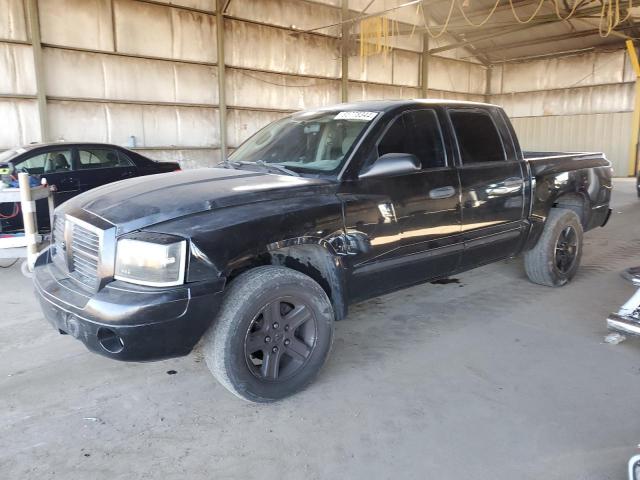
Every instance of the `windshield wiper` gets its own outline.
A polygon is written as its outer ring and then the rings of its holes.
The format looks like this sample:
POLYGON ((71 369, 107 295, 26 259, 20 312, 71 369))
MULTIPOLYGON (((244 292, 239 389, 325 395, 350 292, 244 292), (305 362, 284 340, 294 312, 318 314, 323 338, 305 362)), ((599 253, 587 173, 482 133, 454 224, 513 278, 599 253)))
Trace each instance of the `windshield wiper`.
POLYGON ((259 160, 255 162, 255 163, 268 169, 270 168, 286 174, 288 175, 295 176, 300 176, 300 174, 281 165, 276 163, 268 163, 262 160, 259 160))
POLYGON ((268 163, 263 160, 259 160, 255 162, 241 161, 235 161, 227 160, 226 162, 222 162, 218 164, 218 166, 231 167, 237 168, 241 166, 250 166, 257 165, 262 167, 268 170, 275 170, 279 172, 284 173, 291 176, 295 176, 299 177, 300 174, 281 165, 273 163, 268 163))

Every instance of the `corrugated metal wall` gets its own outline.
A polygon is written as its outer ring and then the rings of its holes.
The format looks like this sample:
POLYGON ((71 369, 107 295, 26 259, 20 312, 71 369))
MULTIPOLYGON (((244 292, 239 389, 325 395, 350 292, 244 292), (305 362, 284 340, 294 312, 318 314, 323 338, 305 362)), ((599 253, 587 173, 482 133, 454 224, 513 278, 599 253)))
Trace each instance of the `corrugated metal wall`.
MULTIPOLYGON (((38 0, 42 53, 42 68, 50 139, 102 141, 126 145, 134 135, 138 146, 157 159, 179 159, 185 167, 218 163, 220 142, 215 0, 144 1, 140 0, 38 0)), ((227 104, 227 143, 232 149, 265 124, 295 110, 336 103, 341 99, 341 44, 339 27, 316 33, 298 32, 341 21, 341 0, 233 0, 224 21, 227 104)), ((41 140, 38 113, 36 75, 25 0, 0 0, 0 148, 41 140)), ((371 56, 361 63, 355 39, 349 61, 349 100, 420 97, 422 37, 417 34, 397 37, 389 56, 371 56)), ((486 91, 486 68, 476 63, 456 59, 453 51, 430 59, 429 93, 436 98, 484 100, 486 91)), ((421 23, 412 8, 392 13, 397 21, 421 23)), ((364 8, 369 1, 351 0, 351 8, 364 8)), ((383 10, 387 2, 378 0, 369 11, 383 10)))
POLYGON ((512 119, 523 148, 533 150, 604 151, 613 164, 618 176, 627 176, 631 133, 631 116, 634 100, 634 77, 625 52, 621 50, 607 53, 592 53, 567 57, 501 65, 493 68, 491 74, 491 101, 503 106, 512 119))
POLYGON ((603 151, 612 162, 616 176, 626 176, 632 113, 628 112, 584 115, 573 115, 542 117, 544 116, 512 118, 513 123, 522 144, 523 149, 537 151, 603 151))

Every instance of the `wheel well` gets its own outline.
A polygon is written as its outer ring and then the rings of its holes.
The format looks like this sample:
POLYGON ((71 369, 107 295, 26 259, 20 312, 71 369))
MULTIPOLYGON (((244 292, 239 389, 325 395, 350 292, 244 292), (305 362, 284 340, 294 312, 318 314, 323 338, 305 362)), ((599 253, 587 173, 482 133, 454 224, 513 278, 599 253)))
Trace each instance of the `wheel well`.
POLYGON ((285 247, 269 251, 261 255, 246 259, 243 263, 232 270, 227 277, 229 282, 242 273, 252 268, 267 265, 275 265, 287 267, 309 276, 321 286, 329 298, 333 306, 336 320, 341 320, 347 315, 347 309, 344 282, 339 258, 333 255, 320 245, 297 245, 289 247, 285 247))
POLYGON ((588 221, 587 215, 586 200, 583 196, 577 193, 563 195, 556 200, 554 204, 554 208, 564 208, 572 210, 577 214, 580 220, 583 227, 585 227, 588 221))

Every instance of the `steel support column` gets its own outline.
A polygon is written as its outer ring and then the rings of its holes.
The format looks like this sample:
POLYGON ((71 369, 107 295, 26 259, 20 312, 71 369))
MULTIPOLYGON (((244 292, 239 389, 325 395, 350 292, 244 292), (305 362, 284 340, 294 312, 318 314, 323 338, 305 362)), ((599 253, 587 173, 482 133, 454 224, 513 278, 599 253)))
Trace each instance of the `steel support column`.
POLYGON ((637 174, 638 164, 638 144, 640 125, 640 66, 636 50, 632 40, 627 40, 626 45, 630 60, 636 77, 635 82, 635 93, 634 108, 632 122, 630 145, 629 150, 628 173, 629 176, 634 176, 637 174))
POLYGON ((36 94, 38 109, 41 141, 45 142, 49 140, 49 134, 47 108, 47 103, 45 87, 42 54, 42 49, 39 20, 39 13, 37 0, 26 0, 27 16, 32 47, 36 86, 36 94))
POLYGON ((219 114, 219 124, 220 146, 222 161, 226 161, 227 157, 227 120, 226 97, 225 53, 224 38, 224 9, 226 5, 225 0, 216 0, 216 29, 217 51, 218 87, 219 103, 218 101, 219 114))
POLYGON ((426 32, 423 35, 423 44, 421 60, 421 94, 422 98, 428 98, 429 57, 429 36, 426 32))
POLYGON ((491 83, 492 75, 492 67, 490 66, 486 68, 485 76, 486 74, 485 80, 486 84, 485 85, 485 102, 490 103, 491 101, 491 95, 492 87, 491 83))
POLYGON ((341 74, 341 98, 342 102, 348 102, 348 97, 349 65, 349 45, 350 25, 347 21, 349 18, 349 0, 342 0, 341 27, 341 63, 342 67, 341 74))

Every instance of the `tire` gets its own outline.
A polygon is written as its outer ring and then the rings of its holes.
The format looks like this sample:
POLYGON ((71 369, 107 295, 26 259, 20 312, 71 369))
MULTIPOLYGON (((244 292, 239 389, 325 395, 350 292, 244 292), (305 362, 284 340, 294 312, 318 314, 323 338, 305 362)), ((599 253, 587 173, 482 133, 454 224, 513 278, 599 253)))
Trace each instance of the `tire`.
POLYGON ((220 383, 237 396, 247 401, 263 403, 277 401, 300 391, 310 384, 318 374, 328 357, 333 342, 334 326, 334 314, 329 298, 323 289, 309 277, 297 271, 277 266, 265 266, 252 269, 240 275, 231 283, 223 301, 218 317, 203 339, 202 348, 207 365, 214 376, 220 383))
POLYGON ((583 248, 583 230, 579 218, 574 211, 562 208, 552 208, 548 217, 542 234, 534 248, 527 252, 524 257, 525 270, 529 279, 534 283, 554 287, 562 286, 568 283, 575 275, 579 267, 583 248))

